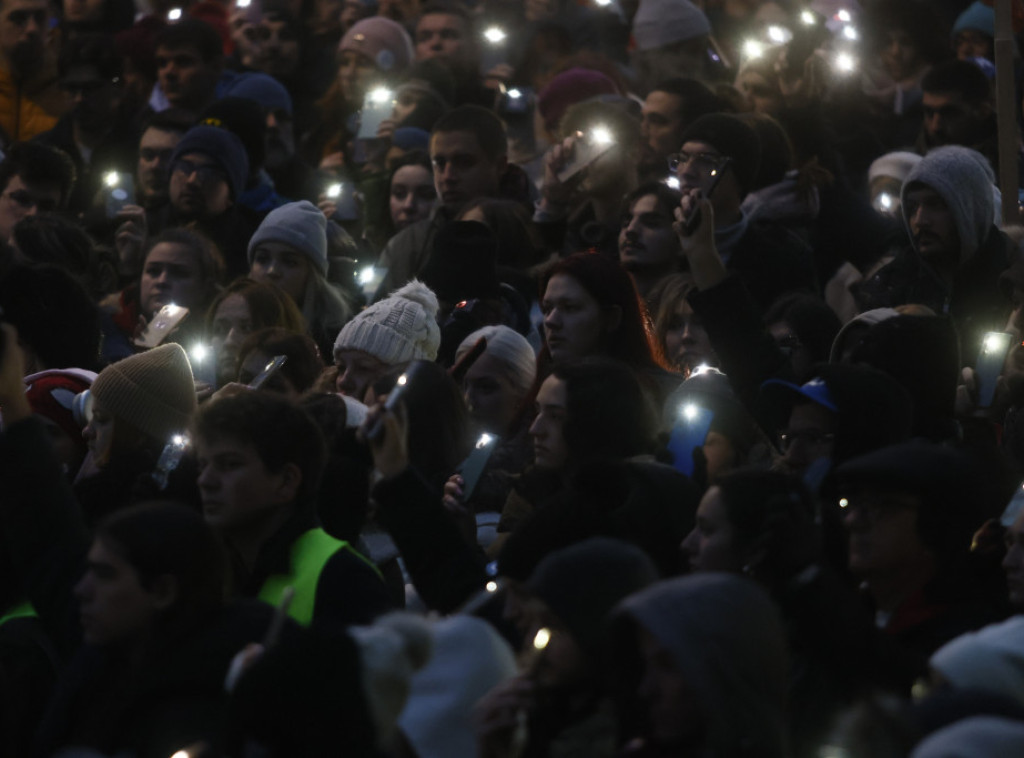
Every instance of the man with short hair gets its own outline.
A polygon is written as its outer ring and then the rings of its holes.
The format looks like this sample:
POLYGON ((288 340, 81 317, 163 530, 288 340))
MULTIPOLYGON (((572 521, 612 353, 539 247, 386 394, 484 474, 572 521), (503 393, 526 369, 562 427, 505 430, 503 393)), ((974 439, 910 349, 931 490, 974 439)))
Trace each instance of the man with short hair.
POLYGON ((0 5, 0 129, 7 140, 26 140, 53 127, 60 116, 68 110, 68 104, 58 86, 55 60, 48 50, 50 30, 49 4, 44 0, 4 0, 0 5))
POLYGON ((223 51, 221 38, 211 25, 197 19, 190 18, 166 27, 157 38, 155 50, 159 96, 155 90, 150 102, 154 110, 162 110, 167 107, 181 108, 199 114, 216 98, 216 91, 223 69, 223 51))
POLYGON ((952 60, 934 66, 922 80, 922 98, 923 120, 916 151, 923 155, 933 148, 948 145, 959 145, 975 149, 986 157, 994 169, 998 168, 996 121, 991 85, 987 77, 974 63, 960 60, 952 60))
POLYGON ((287 586, 294 588, 294 598, 287 613, 299 623, 366 624, 391 607, 380 573, 347 542, 333 538, 317 525, 316 502, 327 453, 322 433, 307 413, 288 401, 271 393, 246 391, 236 395, 214 399, 205 406, 197 421, 198 485, 206 521, 222 536, 230 554, 236 594, 278 605, 287 586))
POLYGON ((138 146, 138 160, 136 168, 136 202, 148 211, 154 211, 164 206, 169 200, 169 169, 170 159, 174 149, 182 137, 194 124, 190 113, 176 109, 167 109, 152 116, 145 124, 138 146))
POLYGON ((433 246, 434 237, 441 226, 455 219, 464 205, 479 197, 500 197, 502 181, 508 168, 507 139, 503 125, 494 113, 478 106, 469 105, 457 108, 442 116, 435 124, 430 143, 430 154, 434 169, 435 187, 441 202, 429 218, 413 224, 389 240, 381 254, 378 265, 388 271, 379 292, 387 294, 415 277, 425 266, 433 246))
POLYGON ((36 140, 60 149, 70 157, 75 165, 78 180, 68 208, 76 213, 86 211, 94 202, 106 176, 111 172, 132 174, 138 135, 121 107, 124 94, 121 61, 115 50, 113 38, 103 34, 83 34, 68 40, 60 57, 60 86, 71 104, 71 111, 62 117, 52 129, 38 136, 36 140))
POLYGON ((666 162, 671 154, 679 149, 685 129, 696 119, 707 114, 717 112, 721 109, 721 103, 716 95, 704 84, 694 79, 676 78, 659 83, 648 93, 641 110, 641 133, 643 140, 639 170, 641 180, 663 180, 667 174, 666 162))
POLYGON ((483 86, 480 74, 480 49, 473 20, 461 4, 440 0, 424 6, 417 22, 413 37, 417 61, 434 60, 444 64, 450 71, 456 83, 454 105, 475 104, 492 108, 494 100, 494 91, 483 86))
POLYGON ((0 165, 0 241, 8 241, 16 223, 27 216, 37 213, 66 209, 73 188, 75 179, 74 164, 62 151, 47 145, 30 142, 12 144, 0 165))
POLYGON ((618 238, 619 261, 629 273, 641 297, 647 299, 651 291, 665 276, 682 268, 684 261, 678 237, 673 228, 675 209, 679 206, 680 194, 660 182, 648 182, 635 189, 626 199, 627 209, 618 238))

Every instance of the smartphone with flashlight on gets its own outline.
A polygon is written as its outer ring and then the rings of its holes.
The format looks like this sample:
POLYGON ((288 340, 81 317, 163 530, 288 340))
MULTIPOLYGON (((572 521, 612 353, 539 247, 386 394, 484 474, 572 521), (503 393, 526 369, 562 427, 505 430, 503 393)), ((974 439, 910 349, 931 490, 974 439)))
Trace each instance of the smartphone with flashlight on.
MULTIPOLYGON (((728 170, 731 164, 731 158, 726 156, 716 169, 712 169, 710 181, 707 187, 704 191, 704 196, 710 200, 721 179, 728 170)), ((686 236, 692 235, 701 222, 701 213, 698 205, 694 207, 689 214, 683 224, 683 231, 686 236)))
POLYGON ((1007 356, 1014 340, 1013 334, 1004 332, 987 332, 984 336, 975 368, 977 378, 978 408, 987 408, 991 406, 993 401, 998 377, 1002 374, 1007 356))
POLYGON ((496 67, 508 63, 509 43, 508 36, 504 29, 496 25, 490 25, 484 30, 480 47, 481 53, 480 73, 485 76, 496 67))
POLYGON ((336 209, 333 218, 342 221, 352 221, 360 218, 359 205, 356 195, 354 182, 333 182, 326 187, 324 193, 327 198, 334 201, 336 209))
POLYGON ((463 502, 469 502, 480 480, 490 458, 497 446, 499 439, 496 435, 485 433, 480 435, 474 448, 457 469, 463 478, 462 495, 463 502))
POLYGON ((360 124, 356 139, 375 139, 382 123, 393 115, 395 103, 395 96, 393 91, 384 87, 376 87, 368 92, 364 97, 362 109, 360 115, 360 124))
POLYGON ((276 355, 265 366, 263 370, 247 385, 249 389, 258 390, 263 386, 280 370, 287 361, 287 355, 276 355))
POLYGON ((133 344, 145 348, 153 348, 159 345, 169 334, 189 313, 189 309, 185 307, 169 304, 162 307, 154 316, 133 344))
POLYGON ((131 174, 114 171, 109 171, 104 175, 102 192, 104 205, 107 219, 113 219, 128 204, 132 203, 134 192, 133 178, 131 174))
POLYGON ((691 401, 681 404, 676 420, 671 429, 667 448, 673 457, 673 468, 690 477, 694 474, 694 465, 693 452, 696 448, 703 447, 715 414, 709 409, 691 401))
MULTIPOLYGON (((394 387, 388 395, 384 405, 384 411, 393 412, 401 401, 403 395, 407 392, 409 385, 415 378, 416 368, 415 364, 404 373, 399 376, 394 387)), ((371 441, 377 441, 384 432, 383 414, 366 430, 366 438, 371 441)))
POLYGON ((558 181, 564 183, 590 166, 599 158, 613 148, 615 144, 614 136, 608 127, 597 125, 585 131, 577 131, 573 145, 571 160, 557 174, 558 181))

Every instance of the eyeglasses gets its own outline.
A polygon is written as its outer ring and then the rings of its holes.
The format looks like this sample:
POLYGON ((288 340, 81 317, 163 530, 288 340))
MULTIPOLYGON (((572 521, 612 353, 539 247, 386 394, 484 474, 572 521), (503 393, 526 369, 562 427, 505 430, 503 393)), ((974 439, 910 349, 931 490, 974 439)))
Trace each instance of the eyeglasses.
POLYGON ((215 180, 227 181, 226 173, 214 164, 201 164, 183 159, 178 159, 172 167, 172 172, 181 174, 186 177, 196 176, 199 182, 204 185, 210 184, 215 180))
POLYGON ((778 433, 778 441, 780 449, 785 452, 795 443, 800 442, 806 446, 815 447, 832 443, 835 438, 834 434, 812 429, 807 430, 789 431, 789 430, 778 433))
POLYGON ((50 198, 37 198, 29 191, 22 189, 17 189, 4 192, 3 196, 24 210, 28 211, 35 207, 39 212, 51 212, 57 209, 58 202, 50 198))
POLYGON ((707 153, 707 152, 695 153, 681 152, 671 154, 668 158, 668 164, 670 171, 675 172, 684 167, 692 163, 695 169, 703 173, 709 173, 718 168, 724 163, 726 157, 715 153, 707 153))

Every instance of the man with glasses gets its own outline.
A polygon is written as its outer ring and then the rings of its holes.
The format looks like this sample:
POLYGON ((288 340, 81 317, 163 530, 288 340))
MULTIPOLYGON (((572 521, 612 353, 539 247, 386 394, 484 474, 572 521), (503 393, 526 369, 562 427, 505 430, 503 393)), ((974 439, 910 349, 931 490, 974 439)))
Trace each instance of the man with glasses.
POLYGON ((121 108, 124 92, 121 61, 115 50, 113 38, 104 34, 83 34, 71 38, 66 44, 60 58, 60 85, 72 109, 52 129, 39 136, 37 140, 63 150, 75 164, 78 181, 68 207, 74 213, 85 211, 94 203, 106 177, 112 172, 128 175, 132 173, 138 134, 121 108))
POLYGON ((170 206, 161 217, 161 229, 192 223, 217 244, 224 256, 229 278, 246 273, 248 269, 247 249, 248 241, 265 214, 255 214, 237 205, 237 198, 244 189, 250 168, 245 149, 237 136, 225 129, 208 125, 201 125, 191 128, 178 143, 170 158, 170 206))
POLYGON ((52 147, 34 142, 12 144, 0 166, 0 241, 8 242, 14 227, 21 219, 39 212, 50 212, 66 208, 75 180, 74 165, 66 154, 52 147))
MULTIPOLYGON (((910 438, 913 400, 904 388, 888 375, 867 367, 838 364, 823 364, 816 368, 814 379, 800 385, 777 379, 768 380, 762 387, 759 402, 763 423, 775 429, 777 446, 781 454, 777 466, 794 475, 805 476, 819 460, 839 464, 857 455, 910 438)), ((828 470, 823 463, 814 468, 828 470)))
POLYGON ((48 52, 49 32, 49 4, 44 0, 4 0, 0 5, 0 128, 8 140, 26 140, 51 128, 69 107, 58 87, 55 60, 48 52))
POLYGON ((849 461, 837 469, 839 492, 837 507, 848 537, 848 564, 851 572, 864 582, 874 608, 876 626, 892 637, 920 662, 951 638, 995 620, 993 597, 978 591, 978 577, 972 572, 970 555, 973 533, 1002 506, 999 488, 976 461, 962 450, 935 444, 913 442, 883 448, 849 461))
POLYGON ((781 294, 791 291, 816 291, 814 274, 809 248, 801 239, 778 224, 762 221, 751 222, 741 208, 742 200, 752 190, 761 157, 761 148, 756 132, 737 117, 725 114, 709 114, 698 119, 684 131, 681 150, 668 158, 668 168, 675 174, 684 193, 708 195, 713 211, 715 245, 728 270, 744 281, 763 313, 781 294))

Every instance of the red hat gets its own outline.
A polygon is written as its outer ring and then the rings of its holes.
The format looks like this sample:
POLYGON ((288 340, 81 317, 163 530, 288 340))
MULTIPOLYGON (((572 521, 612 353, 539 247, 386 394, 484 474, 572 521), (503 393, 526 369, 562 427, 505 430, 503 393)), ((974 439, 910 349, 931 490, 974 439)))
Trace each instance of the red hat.
POLYGON ((72 407, 75 396, 88 389, 96 377, 95 373, 80 369, 66 369, 64 370, 49 370, 33 374, 25 378, 26 396, 34 414, 44 417, 57 424, 80 449, 83 456, 86 451, 86 446, 82 434, 84 424, 77 422, 72 407))

